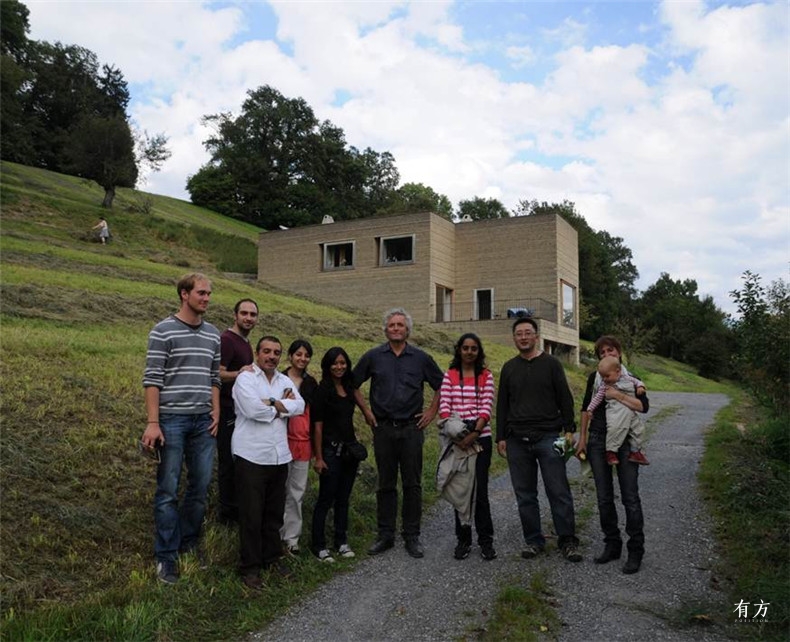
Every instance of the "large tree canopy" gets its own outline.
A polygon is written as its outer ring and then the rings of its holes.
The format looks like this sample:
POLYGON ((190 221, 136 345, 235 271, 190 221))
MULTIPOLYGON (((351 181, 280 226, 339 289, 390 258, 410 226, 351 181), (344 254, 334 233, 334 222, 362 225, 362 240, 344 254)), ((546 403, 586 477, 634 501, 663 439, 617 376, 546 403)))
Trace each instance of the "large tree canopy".
MULTIPOLYGON (((0 155, 3 159, 61 172, 67 172, 97 181, 105 188, 104 206, 111 206, 115 186, 135 186, 139 159, 157 156, 160 165, 167 156, 166 139, 162 134, 143 140, 143 152, 137 155, 126 110, 130 100, 128 87, 121 70, 109 65, 100 65, 94 52, 79 46, 28 40, 28 9, 16 0, 4 0, 0 5, 2 12, 1 45, 2 59, 0 91, 0 127, 3 133, 0 155)), ((158 164, 149 162, 149 167, 158 168, 158 164)))
POLYGON ((467 216, 473 220, 508 218, 510 213, 504 205, 496 198, 484 198, 475 196, 474 198, 466 200, 460 200, 458 208, 458 217, 462 219, 467 216))
POLYGON ((370 215, 391 205, 399 179, 393 156, 387 152, 379 153, 368 148, 361 152, 346 142, 343 130, 328 121, 319 122, 310 106, 302 98, 287 98, 269 85, 248 92, 239 116, 223 113, 206 116, 203 122, 213 127, 213 134, 204 143, 212 159, 188 180, 187 188, 194 203, 269 229, 282 225, 289 227, 319 222, 325 214, 340 220, 370 215))

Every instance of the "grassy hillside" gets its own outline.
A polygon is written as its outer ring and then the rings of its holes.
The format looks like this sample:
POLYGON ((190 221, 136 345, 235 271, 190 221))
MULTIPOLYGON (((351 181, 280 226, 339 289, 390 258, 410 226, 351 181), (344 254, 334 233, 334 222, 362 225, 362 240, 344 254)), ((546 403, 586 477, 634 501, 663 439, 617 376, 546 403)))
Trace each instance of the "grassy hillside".
MULTIPOLYGON (((328 578, 333 571, 303 558, 296 562, 296 579, 273 585, 253 600, 245 595, 235 575, 236 535, 210 521, 207 530, 208 572, 186 565, 185 580, 175 587, 159 587, 152 573, 152 500, 155 484, 153 469, 133 449, 145 423, 141 381, 147 334, 152 324, 177 309, 176 279, 187 271, 204 271, 212 277, 214 289, 208 319, 222 329, 232 322, 232 304, 242 296, 258 300, 262 317, 253 339, 264 332, 278 335, 286 345, 297 336, 311 339, 319 358, 330 345, 344 345, 354 360, 382 338, 379 318, 315 303, 260 287, 254 280, 256 228, 174 199, 121 189, 111 212, 100 209, 103 190, 79 179, 2 162, 0 177, 0 321, 2 328, 0 351, 1 400, 0 479, 2 483, 1 543, 2 636, 8 639, 202 639, 226 639, 261 626, 300 594, 328 578), (105 213, 114 239, 105 247, 94 241, 90 229, 105 213)), ((352 501, 351 544, 361 551, 374 535, 375 474, 371 460, 365 461, 352 501)), ((453 338, 432 328, 418 327, 413 338, 446 366, 453 338)), ((639 372, 656 390, 682 378, 676 365, 651 363, 656 379, 639 364, 639 372)), ((436 440, 427 440, 425 494, 432 501, 436 440)), ((487 345, 494 372, 513 354, 512 347, 487 345)), ((578 399, 584 377, 583 369, 571 369, 568 374, 578 399)), ((702 380, 683 373, 683 390, 694 390, 702 380)), ((306 499, 308 522, 316 488, 311 488, 306 499)), ((360 422, 358 433, 369 443, 369 431, 360 422)), ((212 488, 210 516, 216 499, 212 488)))

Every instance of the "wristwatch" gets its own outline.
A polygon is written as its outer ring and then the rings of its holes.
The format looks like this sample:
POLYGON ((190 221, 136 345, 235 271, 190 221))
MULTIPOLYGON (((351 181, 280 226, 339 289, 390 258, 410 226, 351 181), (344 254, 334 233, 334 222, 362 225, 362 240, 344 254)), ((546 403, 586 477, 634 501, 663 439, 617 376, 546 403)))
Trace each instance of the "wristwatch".
POLYGON ((270 397, 268 400, 271 406, 274 406, 277 400, 274 397, 270 397))

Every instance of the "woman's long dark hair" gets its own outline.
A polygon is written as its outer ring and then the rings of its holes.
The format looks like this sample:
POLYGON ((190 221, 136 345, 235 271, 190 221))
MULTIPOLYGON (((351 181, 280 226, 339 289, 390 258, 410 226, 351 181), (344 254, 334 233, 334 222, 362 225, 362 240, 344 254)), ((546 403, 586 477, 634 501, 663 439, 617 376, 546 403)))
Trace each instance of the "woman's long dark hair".
POLYGON ((346 361, 347 365, 346 371, 341 378, 341 384, 347 394, 353 394, 353 385, 352 362, 346 351, 342 347, 336 346, 331 348, 326 352, 321 361, 322 376, 321 385, 333 386, 333 378, 331 372, 331 367, 339 356, 343 356, 346 361))
POLYGON ((297 352, 301 348, 305 348, 306 351, 311 359, 313 355, 313 349, 310 343, 303 339, 297 339, 292 342, 289 347, 287 351, 288 358, 297 352))
POLYGON ((474 364, 475 377, 477 377, 482 373, 486 366, 485 359, 485 354, 482 343, 477 334, 469 332, 462 335, 456 343, 454 347, 454 356, 450 363, 449 368, 459 370, 457 371, 462 372, 461 347, 466 339, 473 339, 479 348, 476 360, 474 364))

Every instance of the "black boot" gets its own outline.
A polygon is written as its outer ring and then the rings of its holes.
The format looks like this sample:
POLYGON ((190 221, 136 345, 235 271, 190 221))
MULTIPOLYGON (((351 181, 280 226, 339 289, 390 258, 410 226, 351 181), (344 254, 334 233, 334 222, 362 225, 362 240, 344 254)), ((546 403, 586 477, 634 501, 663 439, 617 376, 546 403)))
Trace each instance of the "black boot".
POLYGON ((643 553, 639 552, 629 551, 627 560, 625 564, 622 569, 623 574, 633 574, 638 572, 640 568, 643 555, 643 553))
POLYGON ((470 525, 461 526, 458 536, 458 541, 454 553, 455 559, 461 560, 467 558, 470 554, 472 539, 472 530, 470 525))
POLYGON ((600 556, 594 558, 594 563, 601 564, 620 559, 622 552, 622 543, 607 543, 603 551, 600 556))

